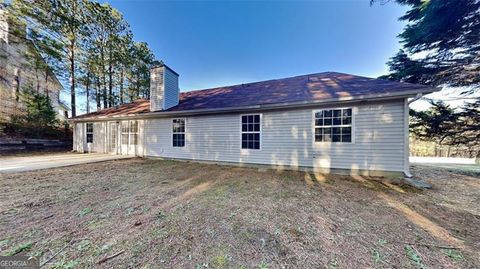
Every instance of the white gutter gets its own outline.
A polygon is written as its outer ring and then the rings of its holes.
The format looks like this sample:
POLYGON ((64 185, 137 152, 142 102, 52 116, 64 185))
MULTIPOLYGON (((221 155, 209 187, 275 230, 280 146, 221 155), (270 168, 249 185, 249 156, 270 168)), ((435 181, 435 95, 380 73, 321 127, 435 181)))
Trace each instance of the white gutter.
POLYGON ((418 100, 423 97, 423 93, 417 93, 417 95, 412 99, 408 101, 408 105, 409 105, 414 102, 418 100))

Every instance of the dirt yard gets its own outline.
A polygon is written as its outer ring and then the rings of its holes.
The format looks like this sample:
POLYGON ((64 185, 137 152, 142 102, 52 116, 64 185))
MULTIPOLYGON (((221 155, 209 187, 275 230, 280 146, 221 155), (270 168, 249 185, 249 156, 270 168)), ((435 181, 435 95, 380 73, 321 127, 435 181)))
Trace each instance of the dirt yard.
POLYGON ((0 174, 0 255, 32 255, 40 257, 41 262, 52 268, 83 268, 88 267, 123 268, 480 268, 480 179, 429 167, 413 167, 414 174, 433 185, 433 189, 421 191, 375 178, 315 175, 303 172, 279 171, 157 160, 130 159, 15 174, 0 174))

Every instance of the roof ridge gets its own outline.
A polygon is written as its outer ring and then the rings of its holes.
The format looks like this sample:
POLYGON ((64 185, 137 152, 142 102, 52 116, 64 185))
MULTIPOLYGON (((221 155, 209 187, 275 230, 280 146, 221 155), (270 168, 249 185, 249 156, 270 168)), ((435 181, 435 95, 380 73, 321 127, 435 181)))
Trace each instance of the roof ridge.
MULTIPOLYGON (((234 87, 253 84, 269 82, 287 79, 291 79, 301 77, 308 77, 313 75, 317 75, 330 73, 334 73, 350 75, 352 74, 341 73, 337 72, 326 71, 326 72, 313 73, 301 75, 297 75, 289 77, 278 78, 259 81, 242 83, 238 84, 221 86, 210 88, 194 90, 188 91, 180 92, 181 94, 205 91, 214 90, 218 89, 234 87)), ((356 76, 355 75, 351 75, 354 76, 356 76)))

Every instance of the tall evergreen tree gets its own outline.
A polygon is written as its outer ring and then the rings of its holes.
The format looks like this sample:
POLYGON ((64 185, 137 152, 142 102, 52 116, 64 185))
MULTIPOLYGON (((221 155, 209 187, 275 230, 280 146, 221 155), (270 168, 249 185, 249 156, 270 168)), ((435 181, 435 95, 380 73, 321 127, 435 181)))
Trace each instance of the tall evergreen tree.
POLYGON ((28 39, 32 40, 38 50, 39 55, 33 63, 46 70, 45 74, 46 78, 52 71, 56 76, 68 81, 70 92, 72 112, 72 116, 76 115, 77 106, 75 97, 79 94, 85 94, 87 98, 87 111, 90 111, 90 101, 95 101, 97 110, 137 99, 141 97, 149 97, 149 70, 154 58, 153 54, 146 43, 135 42, 129 26, 120 12, 108 4, 87 0, 13 0, 8 5, 9 11, 16 20, 27 27, 28 39), (46 63, 37 60, 44 58, 46 63))
MULTIPOLYGON (((394 0, 399 4, 408 6, 410 9, 399 19, 408 23, 399 37, 403 48, 388 62, 390 73, 382 78, 415 83, 420 83, 434 86, 463 87, 463 95, 480 93, 480 0, 394 0)), ((468 146, 478 152, 476 156, 480 157, 480 99, 474 95, 473 102, 465 103, 462 107, 454 109, 442 102, 432 101, 432 107, 426 111, 411 111, 412 120, 411 131, 418 139, 433 140, 441 144, 468 146)), ((371 4, 380 1, 378 0, 371 0, 371 4)))
POLYGON ((425 111, 417 111, 411 110, 411 123, 410 127, 413 135, 420 140, 433 141, 443 145, 456 146, 467 146, 471 152, 475 152, 477 158, 480 158, 480 101, 467 103, 458 110, 452 108, 443 102, 435 102, 431 101, 432 107, 425 111))
MULTIPOLYGON (((470 94, 479 91, 480 87, 480 30, 480 0, 396 0, 395 2, 410 8, 400 19, 408 24, 399 35, 403 49, 388 63, 391 73, 385 77, 397 80, 422 83, 436 86, 440 85, 456 87, 466 86, 465 94, 470 94)), ((377 0, 372 0, 371 3, 380 2, 377 0)))
POLYGON ((76 116, 76 77, 78 58, 77 53, 81 50, 80 45, 85 35, 85 31, 84 24, 85 20, 84 7, 84 0, 64 0, 60 1, 52 0, 13 0, 9 7, 9 11, 16 15, 18 19, 23 21, 27 25, 29 37, 36 45, 39 52, 43 58, 52 59, 57 59, 59 66, 54 70, 60 70, 59 75, 68 75, 71 101, 72 116, 76 116))

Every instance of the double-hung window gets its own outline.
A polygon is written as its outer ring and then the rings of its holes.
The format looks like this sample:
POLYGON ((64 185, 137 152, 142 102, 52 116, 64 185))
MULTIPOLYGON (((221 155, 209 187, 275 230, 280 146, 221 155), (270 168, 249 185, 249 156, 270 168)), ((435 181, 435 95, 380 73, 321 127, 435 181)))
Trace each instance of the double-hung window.
POLYGON ((93 143, 93 123, 86 123, 86 137, 87 143, 93 143))
POLYGON ((344 142, 348 143, 352 142, 352 108, 343 108, 339 109, 328 109, 315 111, 314 114, 315 121, 314 126, 314 130, 315 142, 344 142))
POLYGON ((241 118, 242 127, 241 132, 241 149, 260 149, 261 137, 261 114, 252 114, 250 115, 242 115, 241 118))
POLYGON ((185 145, 185 119, 173 119, 172 122, 172 146, 175 147, 184 147, 185 145))

